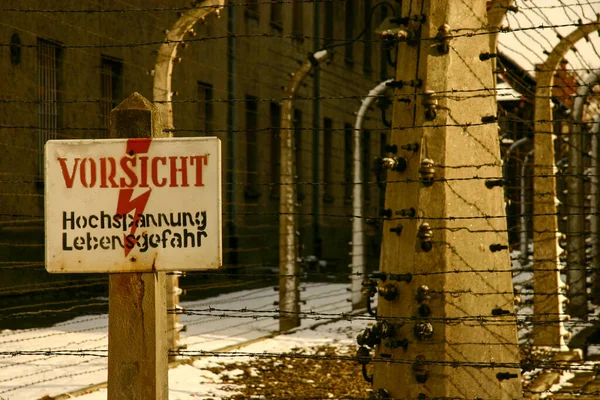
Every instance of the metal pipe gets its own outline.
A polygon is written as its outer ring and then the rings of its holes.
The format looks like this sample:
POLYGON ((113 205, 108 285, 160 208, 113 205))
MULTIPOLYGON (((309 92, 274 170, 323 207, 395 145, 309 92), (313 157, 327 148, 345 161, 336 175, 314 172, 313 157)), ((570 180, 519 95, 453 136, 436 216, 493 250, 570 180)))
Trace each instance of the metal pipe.
MULTIPOLYGON (((320 69, 315 69, 313 79, 313 91, 312 112, 313 116, 312 127, 312 154, 313 182, 320 182, 320 153, 321 149, 320 142, 320 134, 321 104, 320 99, 321 95, 320 86, 320 69)), ((313 253, 319 261, 322 257, 322 252, 321 235, 319 222, 320 206, 320 185, 316 184, 312 186, 312 231, 313 253)), ((313 41, 313 50, 315 53, 321 49, 321 13, 322 1, 314 1, 314 8, 313 41)))
POLYGON ((527 174, 527 167, 534 154, 533 148, 525 157, 521 165, 520 188, 520 248, 522 260, 522 267, 527 264, 529 259, 528 254, 529 235, 528 234, 528 218, 526 206, 526 202, 527 188, 526 184, 527 174))
POLYGON ((297 262, 297 245, 296 188, 296 176, 294 160, 294 147, 293 110, 293 98, 305 77, 317 66, 328 58, 329 54, 326 50, 321 50, 309 56, 292 77, 286 87, 281 105, 281 150, 280 187, 279 260, 280 282, 279 287, 280 331, 286 331, 300 325, 299 308, 299 270, 297 262))
MULTIPOLYGON (((173 136, 173 132, 172 81, 173 64, 177 54, 178 48, 187 33, 193 32, 193 27, 197 22, 213 12, 218 14, 224 5, 224 0, 206 0, 196 7, 188 10, 166 31, 165 42, 159 48, 154 70, 153 89, 153 100, 159 112, 162 122, 163 132, 167 136, 173 136)), ((179 295, 180 291, 178 274, 165 275, 167 308, 171 310, 179 307, 179 295)), ((175 313, 169 313, 167 323, 167 338, 169 349, 176 350, 179 346, 179 333, 181 325, 179 321, 179 315, 175 313)))
POLYGON ((185 35, 193 31, 192 28, 197 22, 213 12, 219 14, 224 5, 224 0, 206 0, 194 8, 190 9, 185 12, 166 33, 165 42, 161 45, 159 49, 154 71, 154 80, 153 99, 160 112, 164 130, 171 131, 170 137, 172 136, 173 122, 172 96, 172 74, 174 61, 176 58, 179 45, 183 42, 185 35))
POLYGON ((584 143, 582 125, 582 115, 585 102, 592 88, 600 79, 600 70, 595 70, 584 77, 583 81, 579 86, 575 97, 573 111, 573 125, 569 139, 568 167, 567 186, 568 190, 567 203, 567 277, 569 301, 569 314, 586 319, 588 313, 587 300, 585 249, 585 218, 584 213, 583 154, 584 143))
POLYGON ((591 144, 592 156, 591 158, 592 168, 590 191, 591 196, 590 207, 590 212, 591 218, 590 225, 591 247, 591 266, 594 271, 592 283, 591 300, 593 304, 600 305, 600 210, 600 164, 599 160, 600 154, 600 113, 594 117, 593 125, 591 131, 591 144))
POLYGON ((353 168, 354 172, 353 201, 352 238, 352 259, 350 267, 352 272, 351 279, 351 297, 352 309, 355 310, 364 308, 365 304, 363 296, 361 292, 362 288, 362 281, 365 275, 366 264, 364 243, 363 208, 363 186, 367 177, 362 176, 362 154, 361 137, 364 121, 364 117, 369 108, 375 101, 387 88, 386 84, 392 81, 391 79, 380 83, 373 89, 368 94, 362 101, 361 105, 357 113, 354 130, 354 152, 353 157, 354 161, 353 168))

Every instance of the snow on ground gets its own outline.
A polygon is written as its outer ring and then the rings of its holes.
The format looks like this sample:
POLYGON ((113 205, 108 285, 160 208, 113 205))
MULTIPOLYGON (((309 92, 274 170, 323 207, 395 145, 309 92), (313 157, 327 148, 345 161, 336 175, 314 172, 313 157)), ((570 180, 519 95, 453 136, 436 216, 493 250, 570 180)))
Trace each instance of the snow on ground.
MULTIPOLYGON (((279 321, 273 318, 278 293, 270 287, 232 293, 194 302, 183 302, 183 307, 197 315, 181 315, 181 322, 187 326, 187 332, 182 332, 182 340, 191 352, 219 350, 269 336, 278 330, 279 321)), ((39 399, 46 395, 55 396, 107 381, 107 358, 49 355, 0 355, 0 400, 39 399)), ((301 297, 308 302, 301 307, 303 311, 314 311, 321 315, 302 317, 302 327, 292 334, 273 337, 244 346, 244 353, 285 353, 299 348, 308 349, 323 345, 343 347, 355 344, 356 335, 367 325, 368 321, 354 319, 321 325, 324 313, 337 314, 350 312, 346 284, 308 284, 301 297), (320 325, 314 329, 307 329, 316 324, 320 325)), ((30 351, 84 350, 105 354, 107 347, 107 315, 81 317, 46 328, 0 332, 0 349, 11 352, 30 351)), ((249 356, 205 357, 169 370, 169 399, 189 399, 229 397, 235 394, 236 386, 231 384, 243 371, 234 369, 222 371, 224 365, 249 361, 249 356), (215 368, 222 370, 219 374, 215 373, 215 368)), ((516 312, 523 318, 532 313, 532 275, 529 262, 522 266, 519 261, 519 255, 516 251, 512 254, 515 288, 522 294, 516 312)), ((519 342, 525 346, 531 341, 531 324, 523 324, 519 330, 519 342)), ((101 390, 78 398, 84 400, 106 400, 106 390, 101 390)), ((573 334, 586 323, 574 320, 564 323, 573 334)), ((570 376, 568 371, 551 391, 560 390, 570 376)), ((525 374, 529 378, 538 371, 525 374)))
MULTIPOLYGON (((107 381, 107 357, 60 356, 50 355, 0 355, 0 400, 38 399, 46 395, 54 396, 107 381)), ((0 349, 6 352, 35 351, 84 350, 105 354, 107 347, 107 315, 89 317, 81 317, 47 328, 7 331, 0 332, 0 349)), ((187 326, 187 333, 182 333, 182 341, 188 345, 188 351, 215 350, 267 336, 278 330, 278 320, 272 318, 273 313, 267 313, 256 318, 237 317, 229 318, 219 316, 230 312, 213 311, 215 315, 181 315, 181 322, 187 326)), ((232 293, 205 300, 182 303, 184 308, 190 310, 206 310, 210 307, 214 309, 238 310, 244 308, 261 311, 275 310, 274 301, 278 300, 278 293, 269 287, 232 293)), ((308 302, 301 310, 323 313, 336 313, 349 312, 347 284, 308 284, 301 297, 308 302)), ((207 378, 192 370, 190 366, 181 366, 170 372, 172 396, 189 396, 172 398, 199 398, 186 394, 184 386, 186 373, 193 373, 196 381, 207 378)), ((284 341, 291 343, 295 340, 302 342, 316 333, 311 331, 297 337, 285 336, 284 341)), ((303 327, 320 321, 302 318, 303 327)), ((311 340, 329 340, 315 337, 311 340)))
MULTIPOLYGON (((223 377, 232 377, 241 375, 243 371, 237 369, 225 371, 218 375, 209 371, 209 368, 240 362, 247 362, 250 358, 246 356, 234 356, 230 357, 204 357, 198 360, 194 361, 192 365, 183 365, 169 370, 169 400, 216 399, 223 397, 229 397, 236 394, 236 386, 223 382, 223 377)), ((301 329, 292 334, 279 336, 253 343, 243 348, 243 353, 287 353, 299 348, 305 349, 325 345, 333 347, 343 347, 355 345, 355 336, 366 327, 369 321, 364 320, 340 321, 318 326, 314 329, 301 329)), ((107 396, 106 389, 76 398, 80 400, 106 400, 107 396)))

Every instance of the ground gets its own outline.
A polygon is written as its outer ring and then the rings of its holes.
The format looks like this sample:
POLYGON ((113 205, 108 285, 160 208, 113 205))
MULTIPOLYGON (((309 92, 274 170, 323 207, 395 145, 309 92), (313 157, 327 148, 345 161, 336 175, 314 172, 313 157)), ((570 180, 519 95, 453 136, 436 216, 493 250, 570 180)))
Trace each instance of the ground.
MULTIPOLYGON (((210 356, 182 359, 182 365, 169 370, 169 400, 186 400, 209 399, 220 400, 300 398, 304 399, 351 398, 368 398, 370 386, 362 377, 361 366, 349 358, 356 354, 356 335, 367 326, 369 320, 352 318, 298 329, 291 333, 257 341, 251 344, 226 352, 217 352, 210 356)), ((79 397, 78 400, 106 400, 106 389, 79 397)))

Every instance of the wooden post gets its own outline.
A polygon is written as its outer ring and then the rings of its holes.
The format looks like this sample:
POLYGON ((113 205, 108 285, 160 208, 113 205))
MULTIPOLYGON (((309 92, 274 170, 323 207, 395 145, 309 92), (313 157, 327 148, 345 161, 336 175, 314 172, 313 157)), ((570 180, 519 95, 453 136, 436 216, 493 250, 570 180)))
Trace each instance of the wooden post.
POLYGON ((496 118, 497 110, 491 61, 481 61, 479 56, 492 50, 487 35, 453 35, 454 29, 469 26, 480 26, 487 18, 485 1, 415 0, 403 4, 402 16, 412 21, 397 37, 409 39, 399 43, 395 98, 406 101, 395 101, 390 145, 397 145, 398 151, 384 159, 383 165, 389 167, 385 209, 390 217, 384 221, 380 271, 385 273, 385 280, 379 279, 378 330, 387 335, 377 343, 373 370, 374 388, 393 398, 477 398, 516 399, 522 397, 514 302, 503 195, 501 163, 496 118), (392 334, 382 329, 384 321, 392 325, 392 334), (415 142, 420 148, 413 152, 415 142))
MULTIPOLYGON (((166 289, 166 276, 164 272, 156 273, 132 273, 110 274, 109 279, 108 400, 166 400, 168 396, 168 365, 166 289)), ((155 106, 138 93, 134 93, 111 112, 110 138, 151 138, 164 137, 159 114, 155 106)))

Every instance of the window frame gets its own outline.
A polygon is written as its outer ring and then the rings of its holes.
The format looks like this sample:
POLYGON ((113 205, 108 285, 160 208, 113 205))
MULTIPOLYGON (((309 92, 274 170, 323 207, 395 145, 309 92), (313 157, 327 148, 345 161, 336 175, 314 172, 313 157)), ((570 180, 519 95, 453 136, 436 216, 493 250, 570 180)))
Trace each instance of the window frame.
POLYGON ((38 98, 39 102, 38 107, 38 121, 39 125, 38 136, 38 174, 39 182, 43 182, 44 170, 44 145, 49 140, 56 139, 60 136, 58 132, 62 124, 62 116, 61 95, 63 83, 62 76, 63 50, 62 46, 59 42, 39 37, 37 39, 37 50, 38 98))
POLYGON ((101 93, 103 122, 105 131, 105 137, 108 137, 108 134, 110 122, 110 111, 114 108, 123 100, 123 85, 124 65, 123 60, 105 55, 101 55, 101 93), (110 79, 110 84, 107 83, 110 79))
POLYGON ((259 187, 259 175, 258 146, 258 97, 250 95, 245 95, 245 111, 246 165, 246 183, 244 193, 246 200, 256 201, 261 195, 259 187))
POLYGON ((206 136, 212 132, 214 121, 214 105, 213 101, 214 97, 214 87, 212 84, 202 81, 197 81, 197 97, 198 101, 197 108, 197 120, 199 121, 203 120, 203 126, 199 127, 203 130, 203 135, 206 136), (202 90, 203 92, 202 99, 200 95, 202 90), (204 118, 199 118, 201 114, 204 118))
POLYGON ((332 180, 333 182, 333 119, 326 117, 323 120, 323 193, 323 202, 328 203, 332 203, 336 200, 333 194, 332 180))

